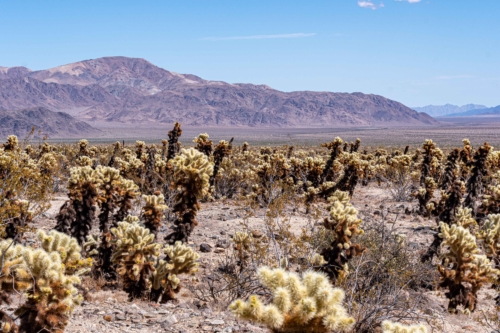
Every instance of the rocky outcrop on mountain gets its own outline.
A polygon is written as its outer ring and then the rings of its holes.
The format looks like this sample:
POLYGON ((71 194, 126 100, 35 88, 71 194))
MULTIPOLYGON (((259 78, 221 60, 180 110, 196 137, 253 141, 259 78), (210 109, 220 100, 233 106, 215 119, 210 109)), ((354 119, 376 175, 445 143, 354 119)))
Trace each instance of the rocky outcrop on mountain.
POLYGON ((5 67, 1 67, 0 65, 0 80, 5 79, 10 79, 26 77, 26 76, 32 71, 27 68, 23 67, 9 67, 11 68, 5 67))
POLYGON ((100 131, 81 121, 76 120, 68 114, 61 112, 54 112, 42 107, 16 111, 0 111, 0 137, 5 137, 9 135, 14 134, 20 137, 25 137, 35 126, 35 136, 42 136, 47 135, 51 138, 60 137, 66 138, 75 137, 84 137, 88 135, 100 134, 100 131))
POLYGON ((305 127, 312 126, 332 127, 349 125, 356 126, 387 125, 432 125, 437 123, 431 116, 411 110, 402 104, 377 95, 303 91, 291 92, 282 92, 264 85, 238 84, 204 80, 194 75, 174 73, 160 68, 142 59, 119 57, 108 57, 88 60, 40 71, 28 71, 21 75, 0 76, 0 109, 16 109, 39 106, 69 113, 80 119, 97 122, 144 123, 172 123, 179 120, 184 126, 224 126, 252 126, 305 127))

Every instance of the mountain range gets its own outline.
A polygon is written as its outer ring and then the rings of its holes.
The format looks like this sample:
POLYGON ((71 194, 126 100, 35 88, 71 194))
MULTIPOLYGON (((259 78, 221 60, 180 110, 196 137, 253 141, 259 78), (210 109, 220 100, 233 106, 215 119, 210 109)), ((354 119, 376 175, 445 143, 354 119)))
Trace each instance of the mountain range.
POLYGON ((53 137, 72 137, 77 136, 81 137, 99 135, 101 131, 94 128, 85 122, 77 120, 66 113, 60 112, 54 112, 42 107, 38 107, 24 110, 5 112, 0 111, 0 137, 5 137, 12 134, 23 137, 29 133, 35 127, 35 137, 42 137, 47 134, 53 137))
POLYGON ((461 106, 454 105, 450 104, 446 104, 444 105, 430 105, 422 107, 413 107, 412 109, 419 112, 424 112, 433 117, 447 116, 448 115, 467 112, 470 111, 482 109, 486 109, 487 107, 483 105, 473 104, 469 104, 461 106))
POLYGON ((24 67, 0 68, 0 116, 19 110, 39 108, 50 111, 65 112, 80 121, 90 121, 98 126, 102 124, 171 123, 178 121, 187 126, 263 126, 286 127, 317 127, 392 125, 434 125, 438 122, 425 113, 419 113, 398 102, 377 95, 358 93, 313 92, 309 91, 282 92, 265 85, 237 84, 206 80, 192 74, 180 74, 162 69, 143 59, 122 57, 107 57, 73 63, 45 70, 33 71, 24 67))
POLYGON ((489 108, 485 107, 485 108, 471 110, 464 112, 455 113, 447 115, 447 116, 452 117, 457 117, 478 116, 495 116, 500 115, 500 105, 498 106, 489 108))

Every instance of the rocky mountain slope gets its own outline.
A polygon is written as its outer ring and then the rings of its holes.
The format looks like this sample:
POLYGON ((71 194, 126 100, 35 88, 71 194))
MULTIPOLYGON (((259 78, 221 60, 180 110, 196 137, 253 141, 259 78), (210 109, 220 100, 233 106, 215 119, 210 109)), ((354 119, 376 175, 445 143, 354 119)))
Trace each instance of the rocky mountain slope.
POLYGON ((10 110, 41 106, 54 110, 67 112, 83 120, 91 120, 95 122, 144 123, 152 122, 169 123, 179 121, 188 126, 208 125, 213 126, 221 125, 252 126, 302 127, 312 126, 329 127, 349 125, 363 126, 378 125, 432 125, 438 122, 424 113, 419 113, 399 103, 376 95, 301 91, 285 93, 264 85, 238 84, 204 80, 194 75, 174 73, 160 68, 142 59, 119 57, 109 57, 84 61, 39 71, 31 71, 23 67, 9 68, 0 68, 0 110, 10 110))
POLYGON ((446 104, 444 105, 430 105, 422 107, 413 107, 412 109, 419 112, 425 112, 433 117, 446 116, 451 114, 467 112, 468 111, 483 109, 488 108, 484 105, 472 104, 468 104, 461 106, 454 105, 450 104, 446 104))
POLYGON ((0 111, 0 137, 5 137, 9 135, 14 134, 21 138, 27 135, 31 130, 34 125, 36 128, 35 135, 37 137, 40 129, 42 137, 46 134, 50 137, 62 137, 66 138, 75 137, 83 137, 100 133, 100 131, 81 121, 76 120, 68 114, 61 112, 54 112, 42 107, 15 111, 0 111))

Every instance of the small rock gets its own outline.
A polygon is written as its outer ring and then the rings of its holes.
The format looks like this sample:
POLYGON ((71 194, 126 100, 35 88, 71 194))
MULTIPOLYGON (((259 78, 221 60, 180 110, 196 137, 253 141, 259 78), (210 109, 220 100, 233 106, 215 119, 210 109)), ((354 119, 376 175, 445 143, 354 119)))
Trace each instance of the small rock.
POLYGON ((105 320, 108 322, 109 322, 113 321, 113 317, 110 315, 106 315, 102 318, 105 320))
POLYGON ((263 234, 261 231, 254 229, 256 230, 252 230, 252 236, 255 238, 260 238, 264 235, 263 234))
POLYGON ((161 326, 165 329, 177 323, 178 321, 175 315, 171 315, 167 317, 166 318, 162 323, 161 326))
POLYGON ((216 244, 215 246, 217 247, 226 249, 230 247, 230 242, 226 239, 219 239, 216 244))
POLYGON ((225 323, 224 321, 219 319, 214 319, 216 320, 211 320, 209 321, 211 325, 224 325, 225 323))
POLYGON ((208 244, 206 243, 202 243, 200 246, 200 251, 204 253, 208 253, 212 251, 212 247, 208 244))
POLYGON ((225 249, 224 248, 216 247, 214 251, 214 253, 224 253, 225 251, 225 249))

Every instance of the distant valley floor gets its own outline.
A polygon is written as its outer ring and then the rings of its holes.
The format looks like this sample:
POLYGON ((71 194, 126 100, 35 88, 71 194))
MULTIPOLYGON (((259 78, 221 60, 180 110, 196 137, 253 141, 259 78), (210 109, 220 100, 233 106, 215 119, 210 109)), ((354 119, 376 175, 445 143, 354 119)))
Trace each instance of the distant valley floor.
MULTIPOLYGON (((438 118, 441 124, 437 126, 415 127, 388 127, 384 126, 376 127, 308 128, 265 128, 235 127, 183 127, 183 131, 180 141, 186 146, 192 145, 193 138, 201 133, 208 133, 214 142, 224 139, 228 140, 233 136, 235 145, 241 145, 244 141, 254 145, 319 145, 325 142, 331 141, 334 137, 339 136, 348 141, 352 141, 359 137, 365 146, 375 147, 382 146, 404 147, 405 145, 418 146, 426 139, 430 138, 436 142, 442 147, 447 147, 460 145, 463 138, 469 138, 474 146, 488 142, 494 146, 500 146, 500 117, 458 117, 454 118, 438 118)), ((162 139, 169 139, 167 134, 172 125, 127 125, 104 123, 89 123, 102 131, 97 135, 90 135, 86 138, 95 143, 103 142, 123 141, 131 143, 137 140, 160 143, 162 139)), ((75 142, 75 138, 70 139, 60 138, 50 138, 50 141, 59 142, 75 142)))

